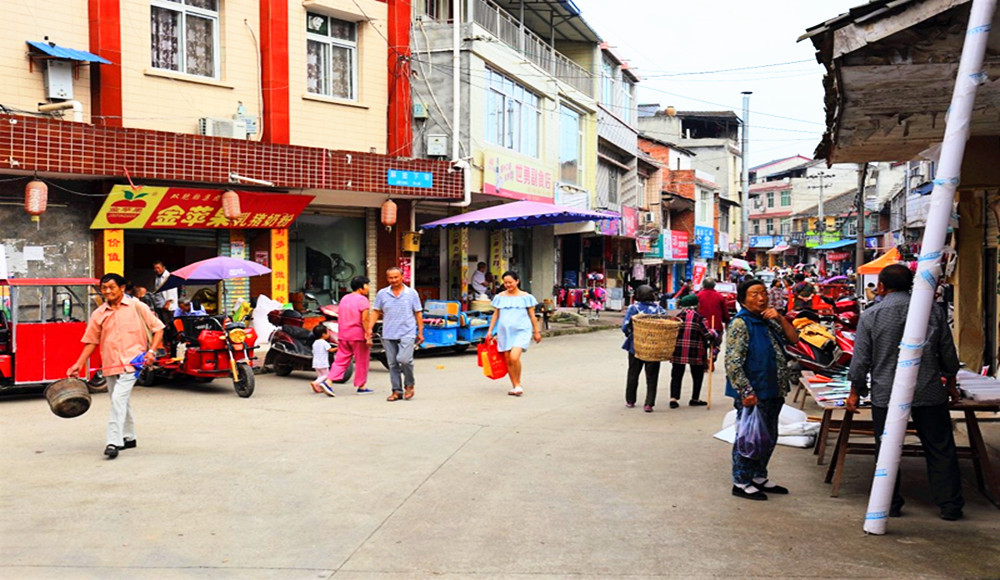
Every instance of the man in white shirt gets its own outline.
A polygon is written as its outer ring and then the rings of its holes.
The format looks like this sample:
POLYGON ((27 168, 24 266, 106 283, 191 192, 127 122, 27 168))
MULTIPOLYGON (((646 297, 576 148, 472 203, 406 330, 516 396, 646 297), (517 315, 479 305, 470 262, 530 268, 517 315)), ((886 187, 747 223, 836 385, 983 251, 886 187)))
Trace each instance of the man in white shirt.
POLYGON ((163 291, 158 290, 162 285, 167 282, 171 274, 165 267, 162 261, 157 261, 153 263, 153 270, 156 276, 154 280, 152 298, 155 309, 160 310, 165 309, 167 301, 172 301, 173 305, 178 305, 178 291, 176 288, 163 291))
POLYGON ((478 262, 477 269, 472 275, 470 281, 470 285, 472 288, 475 299, 480 300, 488 300, 486 281, 486 274, 487 264, 484 262, 478 262))

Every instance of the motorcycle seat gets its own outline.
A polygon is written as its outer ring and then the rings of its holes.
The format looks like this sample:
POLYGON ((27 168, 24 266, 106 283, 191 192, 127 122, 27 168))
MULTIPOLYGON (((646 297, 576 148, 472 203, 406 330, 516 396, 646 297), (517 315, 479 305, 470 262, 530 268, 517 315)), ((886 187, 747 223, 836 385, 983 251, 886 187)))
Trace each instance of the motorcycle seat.
POLYGON ((287 325, 283 325, 281 329, 295 340, 302 343, 307 346, 310 346, 314 339, 312 332, 299 326, 287 325))

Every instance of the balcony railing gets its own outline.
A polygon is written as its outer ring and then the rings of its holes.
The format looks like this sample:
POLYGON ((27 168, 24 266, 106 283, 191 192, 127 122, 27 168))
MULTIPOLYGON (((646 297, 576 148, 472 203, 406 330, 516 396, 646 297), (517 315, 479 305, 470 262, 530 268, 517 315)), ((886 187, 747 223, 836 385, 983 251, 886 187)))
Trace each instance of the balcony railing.
POLYGON ((518 20, 489 0, 474 0, 474 19, 477 24, 485 29, 498 39, 525 56, 531 61, 554 76, 591 97, 595 96, 595 83, 593 75, 557 51, 537 35, 526 29, 522 29, 518 20))

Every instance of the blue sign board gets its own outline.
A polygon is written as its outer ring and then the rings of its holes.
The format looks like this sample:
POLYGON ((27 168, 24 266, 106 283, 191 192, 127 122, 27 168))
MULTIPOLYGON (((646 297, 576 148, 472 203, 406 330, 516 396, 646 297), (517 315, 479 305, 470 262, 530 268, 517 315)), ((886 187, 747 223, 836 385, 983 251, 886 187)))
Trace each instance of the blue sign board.
POLYGON ((702 226, 695 226, 695 243, 700 244, 700 249, 698 257, 703 258, 710 259, 714 257, 714 230, 712 227, 702 226))
POLYGON ((749 246, 753 248, 770 248, 775 246, 776 244, 774 236, 768 235, 755 235, 750 237, 749 242, 749 246))
POLYGON ((406 187, 429 188, 433 188, 433 174, 429 172, 419 172, 389 169, 387 173, 387 180, 389 185, 406 187))

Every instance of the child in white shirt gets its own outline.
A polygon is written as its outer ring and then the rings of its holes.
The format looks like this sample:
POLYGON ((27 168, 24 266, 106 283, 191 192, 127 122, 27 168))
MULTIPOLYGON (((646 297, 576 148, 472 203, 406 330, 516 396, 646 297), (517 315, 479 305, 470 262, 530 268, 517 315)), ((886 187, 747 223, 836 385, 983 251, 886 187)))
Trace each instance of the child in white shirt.
POLYGON ((330 382, 326 380, 330 365, 329 358, 329 353, 334 350, 328 341, 330 337, 329 328, 322 324, 313 328, 314 341, 312 345, 313 361, 313 367, 317 374, 316 379, 310 384, 316 393, 324 392, 329 396, 334 397, 335 395, 330 382))

